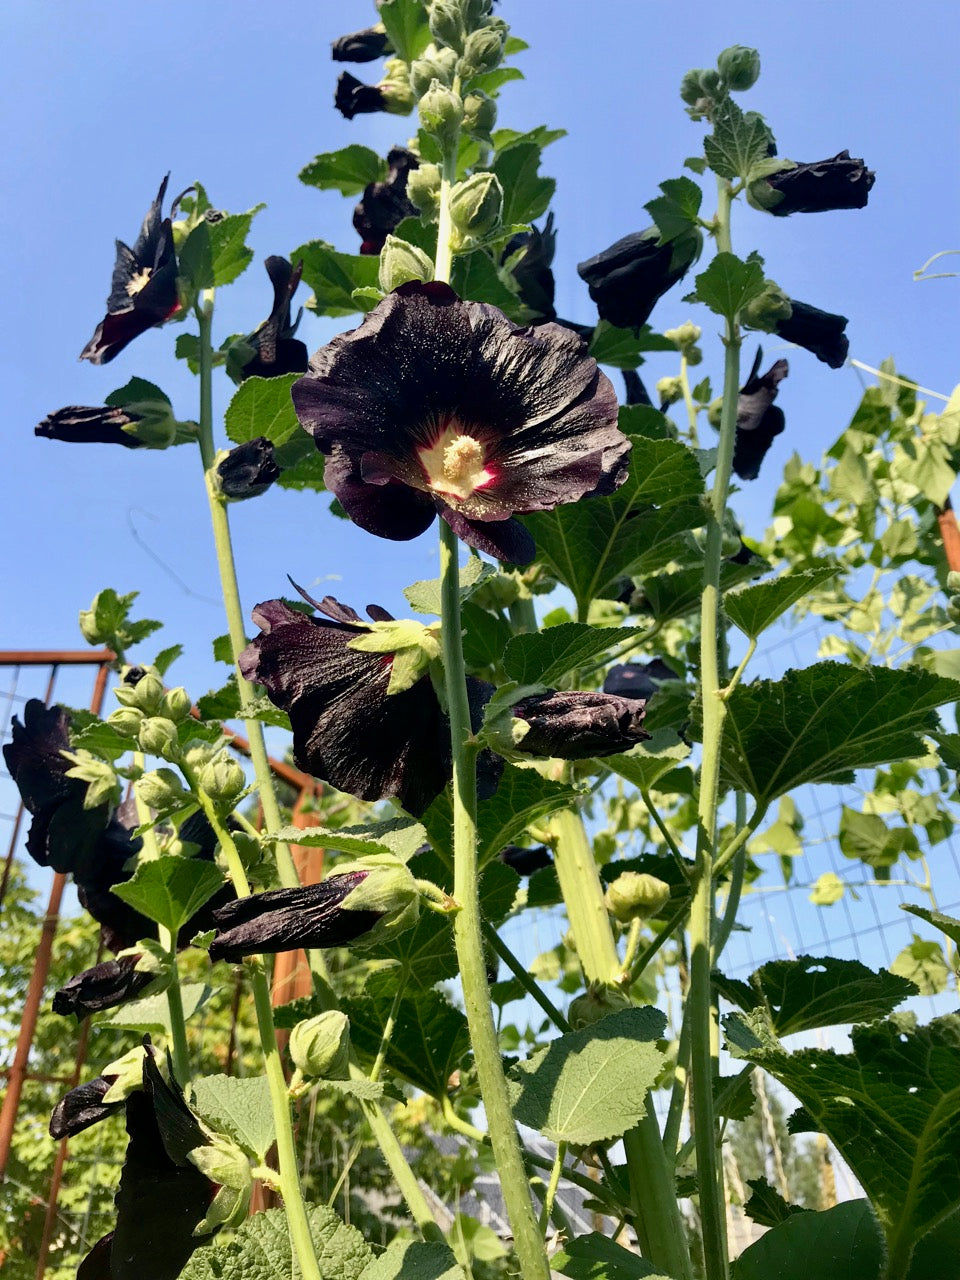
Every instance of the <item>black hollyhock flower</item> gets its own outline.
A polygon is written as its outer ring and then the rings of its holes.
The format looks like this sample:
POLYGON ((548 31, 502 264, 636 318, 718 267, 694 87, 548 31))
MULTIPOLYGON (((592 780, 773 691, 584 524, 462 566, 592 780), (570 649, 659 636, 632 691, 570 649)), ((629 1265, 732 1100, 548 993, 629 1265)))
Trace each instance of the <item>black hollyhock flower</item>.
POLYGON ((521 877, 529 877, 541 870, 553 865, 553 856, 545 846, 524 847, 513 845, 508 845, 498 854, 499 860, 516 872, 521 877))
POLYGON ((411 152, 396 146, 387 155, 389 170, 387 180, 368 184, 353 214, 353 225, 361 238, 360 253, 368 255, 379 254, 383 248, 387 237, 406 218, 417 215, 417 209, 406 196, 407 182, 410 171, 419 167, 419 159, 411 152))
POLYGON ((177 287, 177 264, 170 218, 163 218, 161 210, 169 178, 168 174, 162 182, 156 198, 149 209, 138 237, 132 249, 120 241, 115 242, 117 251, 106 315, 79 356, 97 365, 109 362, 136 337, 150 328, 164 323, 180 306, 177 287))
POLYGON ((251 355, 242 361, 228 359, 228 370, 235 381, 240 382, 249 377, 276 377, 291 373, 302 373, 308 368, 308 353, 305 344, 293 336, 299 326, 302 310, 291 324, 291 302, 301 279, 303 265, 301 260, 295 267, 283 256, 273 255, 266 259, 264 264, 274 289, 274 302, 270 317, 242 340, 241 350, 250 349, 251 355))
POLYGON ((258 496, 263 493, 279 478, 281 471, 275 460, 273 443, 263 437, 258 437, 233 448, 217 465, 217 475, 220 491, 230 501, 239 501, 258 496))
POLYGON ((777 360, 764 375, 758 375, 763 351, 759 348, 747 383, 740 389, 737 408, 737 417, 733 464, 734 473, 742 480, 752 480, 757 478, 763 460, 776 436, 782 433, 785 427, 785 417, 782 409, 772 403, 777 395, 780 382, 788 375, 789 367, 785 359, 777 360))
POLYGON ((131 449, 145 447, 142 441, 125 429, 141 421, 142 416, 119 407, 108 407, 68 406, 49 415, 34 428, 36 436, 73 443, 100 443, 115 444, 131 449))
POLYGON ((625 386, 625 404, 630 405, 644 405, 652 407, 652 401, 641 378, 636 370, 623 370, 622 373, 625 386))
POLYGON ((867 168, 862 159, 852 158, 846 149, 833 157, 817 162, 799 164, 760 179, 750 185, 751 201, 773 215, 780 217, 798 213, 815 213, 828 211, 865 208, 875 179, 875 173, 867 168))
POLYGON ((528 723, 529 729, 515 749, 525 753, 568 759, 584 759, 626 751, 651 735, 643 731, 644 705, 637 700, 594 691, 552 691, 523 699, 513 706, 513 716, 528 723))
POLYGON ((50 1119, 49 1130, 51 1137, 58 1140, 74 1136, 113 1113, 124 1107, 124 1101, 104 1103, 103 1098, 115 1082, 116 1077, 100 1076, 69 1091, 56 1105, 50 1119))
MULTIPOLYGON (((277 599, 257 605, 252 617, 263 630, 239 658, 244 678, 264 685, 272 702, 289 714, 294 737, 294 758, 299 767, 339 789, 366 801, 395 797, 408 812, 420 816, 449 781, 452 771, 449 727, 427 674, 405 691, 387 695, 394 655, 349 649, 347 642, 370 631, 355 611, 328 596, 315 605, 326 617, 309 617, 277 599)), ((487 687, 472 679, 468 684, 475 730, 479 728, 487 687)), ((391 620, 385 611, 372 605, 367 611, 375 621, 391 620)), ((491 794, 497 780, 487 777, 486 793, 491 794)))
POLYGON ((331 54, 334 61, 357 63, 364 63, 373 61, 392 52, 388 38, 384 30, 374 27, 341 36, 331 43, 331 54))
POLYGON ((112 1008, 138 996, 155 978, 155 974, 135 969, 141 955, 128 953, 114 960, 103 962, 73 977, 53 995, 52 1011, 62 1016, 74 1015, 79 1022, 90 1014, 112 1008))
POLYGON ((657 658, 645 663, 631 663, 614 665, 608 672, 603 682, 603 692, 625 698, 648 701, 658 692, 660 681, 681 678, 668 664, 657 658))
POLYGON ((388 110, 386 95, 379 85, 369 85, 362 82, 348 72, 343 72, 338 79, 335 97, 335 106, 347 120, 353 119, 357 114, 375 113, 388 110))
POLYGON ((629 328, 645 324, 659 299, 686 274, 701 253, 702 239, 699 233, 682 236, 666 244, 658 245, 659 231, 655 226, 640 232, 631 233, 600 253, 577 265, 577 272, 588 285, 590 296, 597 306, 601 318, 618 327, 629 328))
POLYGON ((832 368, 841 368, 848 357, 849 341, 844 331, 847 323, 846 317, 821 310, 811 305, 791 299, 792 313, 788 319, 777 321, 774 332, 785 340, 807 349, 820 360, 832 368))
POLYGON ((617 428, 617 395, 578 337, 551 322, 533 329, 517 327, 493 306, 460 300, 447 284, 415 282, 401 286, 370 312, 358 328, 336 338, 312 356, 309 373, 291 389, 297 416, 326 457, 325 482, 357 525, 381 537, 404 541, 425 532, 438 513, 468 545, 510 563, 528 564, 535 550, 531 535, 510 517, 612 492, 627 478, 630 444, 617 428))
POLYGON ((555 281, 551 266, 555 254, 556 236, 554 229, 554 216, 552 212, 548 215, 542 231, 532 225, 529 231, 519 233, 509 240, 501 257, 502 264, 523 249, 522 256, 513 264, 510 270, 517 284, 520 300, 526 307, 540 317, 550 320, 557 318, 554 305, 555 291, 555 281))

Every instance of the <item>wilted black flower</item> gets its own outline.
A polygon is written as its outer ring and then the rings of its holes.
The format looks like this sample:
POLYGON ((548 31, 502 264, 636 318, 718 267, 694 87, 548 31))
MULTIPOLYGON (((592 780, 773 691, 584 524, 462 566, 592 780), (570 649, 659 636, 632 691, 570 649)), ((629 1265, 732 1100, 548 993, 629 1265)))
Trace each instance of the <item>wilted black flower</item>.
POLYGON ((333 41, 331 45, 332 59, 339 62, 367 63, 392 52, 387 35, 382 28, 373 27, 342 36, 333 41))
POLYGON ((764 375, 758 375, 763 350, 758 349, 752 370, 738 397, 736 430, 733 463, 733 471, 740 479, 752 480, 757 478, 761 464, 775 437, 783 432, 785 425, 784 411, 773 403, 777 395, 780 382, 788 375, 789 367, 785 359, 777 360, 764 375))
POLYGON ((170 218, 162 216, 161 210, 169 178, 168 174, 161 183, 158 193, 145 218, 139 235, 132 249, 120 241, 115 242, 117 251, 106 315, 79 356, 97 365, 111 361, 128 343, 151 327, 162 324, 179 309, 177 282, 177 264, 170 218))
POLYGON ((498 854, 499 860, 516 872, 520 877, 528 877, 543 869, 553 865, 553 857, 549 850, 544 846, 523 847, 514 845, 508 845, 498 854))
POLYGON ((406 218, 417 215, 417 209, 406 196, 409 171, 419 167, 419 159, 411 152, 399 146, 388 151, 387 160, 389 171, 386 180, 368 184, 353 212, 353 225, 361 238, 360 254, 379 254, 383 248, 387 237, 406 218))
POLYGON ((849 341, 844 331, 847 323, 846 317, 821 310, 811 305, 791 299, 792 312, 789 318, 776 323, 774 332, 784 339, 806 349, 832 368, 842 368, 848 355, 849 341))
POLYGON ((505 561, 521 564, 531 561, 535 550, 530 534, 511 517, 516 513, 546 510, 587 496, 609 494, 627 478, 630 444, 618 429, 615 390, 576 336, 551 322, 533 329, 517 327, 493 306, 460 300, 446 284, 413 282, 400 287, 381 302, 355 330, 339 336, 312 356, 309 373, 292 387, 298 419, 327 458, 324 481, 354 521, 369 532, 399 541, 424 533, 438 513, 467 544, 505 561))
MULTIPOLYGON (((277 599, 257 605, 252 616, 262 630, 239 658, 244 678, 264 685, 272 702, 289 714, 294 737, 294 758, 299 767, 339 789, 366 801, 395 797, 410 812, 420 816, 446 785, 452 770, 449 728, 428 674, 402 692, 387 695, 394 654, 362 652, 348 647, 349 641, 370 631, 355 611, 328 596, 315 605, 326 617, 309 617, 277 599)), ((468 681, 472 711, 478 729, 486 688, 479 681, 468 681)), ((372 605, 367 611, 375 621, 391 620, 385 611, 372 605)))
POLYGON ((101 443, 116 444, 128 448, 145 447, 142 441, 125 429, 141 421, 141 416, 119 407, 101 406, 68 406, 49 415, 35 427, 35 435, 46 438, 74 443, 101 443))
POLYGON ((103 962, 73 977, 53 995, 52 1011, 63 1016, 73 1015, 80 1021, 90 1014, 112 1008, 136 997, 154 980, 154 974, 135 968, 141 958, 140 954, 125 954, 114 960, 103 962))
POLYGON ((228 500, 239 501, 258 496, 266 491, 279 477, 281 473, 275 459, 273 443, 263 437, 258 437, 233 448, 217 465, 217 475, 220 491, 228 500))
POLYGON ((751 202, 776 216, 787 216, 794 213, 807 213, 864 208, 875 180, 874 172, 866 168, 863 159, 852 158, 846 149, 835 156, 818 162, 798 164, 753 182, 750 187, 751 202))
POLYGON ((513 716, 527 722, 529 729, 517 746, 517 750, 527 753, 564 759, 584 759, 626 751, 650 735, 643 730, 644 706, 639 700, 596 691, 553 691, 523 699, 513 706, 513 716))
POLYGON ((240 382, 249 377, 276 377, 291 373, 303 373, 308 366, 308 353, 305 344, 293 336, 297 330, 302 313, 291 324, 291 302, 302 277, 302 260, 294 267, 284 256, 272 255, 266 259, 264 264, 274 289, 274 300, 271 315, 238 345, 243 357, 239 359, 228 357, 228 371, 235 381, 240 382))
POLYGON ((556 236, 554 229, 554 216, 552 212, 548 215, 542 231, 533 225, 528 231, 518 233, 509 240, 502 254, 501 262, 505 263, 522 251, 522 255, 511 265, 510 270, 517 284, 520 301, 538 316, 551 320, 556 318, 556 311, 554 306, 555 282, 551 266, 555 254, 556 236))
POLYGON ((348 72, 343 72, 338 79, 335 97, 335 106, 347 120, 353 119, 355 115, 379 112, 388 110, 386 95, 380 85, 371 85, 365 84, 348 72))
POLYGON ((607 249, 577 266, 578 275, 588 284, 590 296, 597 306, 601 318, 618 327, 629 328, 645 324, 658 300, 687 273, 701 252, 702 240, 699 232, 681 236, 666 244, 659 244, 659 228, 651 227, 641 232, 631 233, 616 242, 607 249))
POLYGON ((658 657, 646 663, 635 663, 617 664, 610 668, 604 680, 603 692, 625 698, 649 701, 657 691, 661 681, 681 678, 669 665, 658 657))
POLYGON ((123 1101, 104 1103, 103 1099, 116 1079, 101 1075, 95 1079, 78 1086, 71 1090, 57 1103, 51 1116, 49 1131, 52 1138, 59 1140, 74 1136, 125 1106, 123 1101))

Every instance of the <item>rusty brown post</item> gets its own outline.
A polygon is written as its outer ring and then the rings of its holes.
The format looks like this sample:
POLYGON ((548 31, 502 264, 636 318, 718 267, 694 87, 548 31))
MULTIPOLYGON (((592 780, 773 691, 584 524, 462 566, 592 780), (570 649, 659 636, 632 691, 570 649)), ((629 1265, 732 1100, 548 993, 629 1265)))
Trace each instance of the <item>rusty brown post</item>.
POLYGON ((943 507, 937 509, 937 518, 940 532, 943 542, 946 561, 949 571, 960 571, 960 531, 950 498, 948 497, 943 507))

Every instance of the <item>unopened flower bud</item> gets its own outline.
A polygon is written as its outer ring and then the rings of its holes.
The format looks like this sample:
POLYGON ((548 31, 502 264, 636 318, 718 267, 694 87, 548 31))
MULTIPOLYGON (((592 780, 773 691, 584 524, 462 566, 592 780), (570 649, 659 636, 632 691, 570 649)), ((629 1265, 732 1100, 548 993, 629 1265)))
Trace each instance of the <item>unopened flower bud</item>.
POLYGON ((946 588, 953 592, 960 591, 960 571, 952 571, 947 573, 946 582, 946 588))
POLYGON ((97 624, 95 608, 88 610, 80 610, 78 619, 80 632, 88 644, 95 645, 105 644, 107 638, 105 634, 97 624))
POLYGON ((208 1234, 222 1227, 238 1226, 247 1217, 252 1189, 252 1175, 248 1156, 238 1145, 224 1135, 212 1132, 203 1125, 203 1132, 206 1140, 190 1150, 186 1158, 218 1188, 203 1219, 194 1230, 198 1234, 208 1234))
POLYGON ((409 114, 414 107, 414 95, 411 86, 407 64, 402 59, 390 59, 385 64, 384 77, 377 85, 383 100, 383 105, 388 112, 403 115, 409 114))
POLYGON ((379 275, 380 288, 387 293, 412 280, 429 281, 433 279, 434 269, 433 261, 423 250, 396 236, 388 234, 380 254, 379 275))
POLYGON ((461 7, 457 0, 432 0, 428 12, 428 21, 430 32, 437 44, 447 46, 459 53, 463 53, 466 34, 461 7))
POLYGON ((721 91, 722 85, 720 74, 717 70, 711 69, 704 69, 700 74, 700 81, 702 92, 710 97, 714 97, 721 91))
POLYGON ((503 57, 504 35, 496 25, 489 25, 471 33, 466 40, 463 55, 460 60, 459 68, 462 81, 466 84, 476 76, 494 70, 500 63, 503 57))
POLYGON ((671 893, 670 885, 651 874, 625 871, 608 886, 605 897, 607 908, 611 915, 621 923, 628 923, 636 919, 641 920, 657 916, 669 900, 671 893))
POLYGON ((453 49, 441 48, 431 45, 420 58, 415 60, 410 67, 410 82, 417 97, 422 97, 429 89, 433 80, 437 79, 443 85, 451 86, 456 73, 457 55, 453 49))
POLYGON ((486 25, 492 10, 492 0, 459 0, 465 27, 468 32, 473 30, 482 25, 486 25))
POLYGON ((672 377, 668 376, 659 379, 656 384, 656 390, 658 394, 661 409, 670 406, 683 398, 683 386, 681 378, 677 376, 672 377))
POLYGON ((162 768, 145 773, 133 784, 139 797, 148 807, 160 813, 166 813, 182 806, 189 800, 189 795, 185 790, 179 777, 171 768, 162 768))
POLYGON ((439 80, 434 80, 420 101, 419 107, 420 121, 423 128, 438 139, 442 146, 455 140, 463 117, 463 103, 459 94, 441 84, 439 80))
POLYGON ((314 1017, 299 1023, 292 1029, 288 1044, 290 1056, 296 1066, 305 1076, 328 1079, 347 1079, 350 1051, 350 1030, 348 1016, 339 1010, 327 1010, 314 1017))
POLYGON ((282 473, 276 461, 273 443, 264 437, 257 437, 240 444, 219 456, 214 473, 216 485, 222 498, 226 501, 242 501, 264 494, 282 473))
POLYGON ((161 716, 154 716, 143 719, 139 731, 139 743, 141 750, 148 754, 169 759, 176 759, 179 754, 179 746, 177 728, 173 721, 161 716))
POLYGON ((479 239, 493 231, 500 221, 503 203, 503 190, 496 175, 489 172, 481 172, 473 175, 455 186, 451 195, 450 209, 454 247, 463 247, 469 240, 479 239))
POLYGON ((686 105, 694 106, 703 95, 701 80, 703 69, 692 69, 683 76, 680 88, 680 97, 686 105))
POLYGON ((586 759, 627 751, 650 735, 643 730, 644 704, 634 699, 623 698, 597 691, 551 691, 520 700, 513 707, 513 716, 527 726, 524 733, 515 737, 516 749, 525 753, 565 759, 586 759))
POLYGON ((675 345, 678 351, 682 353, 688 350, 698 342, 702 333, 701 328, 692 322, 688 321, 675 328, 665 330, 663 336, 675 345))
POLYGON ((736 91, 746 91, 755 84, 760 75, 760 57, 757 49, 736 45, 728 48, 721 52, 718 58, 718 70, 724 82, 729 89, 736 91))
POLYGON ((156 675, 148 672, 133 684, 126 681, 115 689, 115 695, 121 705, 138 709, 148 716, 156 715, 160 710, 164 692, 162 680, 156 675))
POLYGON ((143 719, 143 714, 139 709, 132 707, 119 707, 107 717, 106 722, 119 733, 127 737, 134 737, 138 735, 141 723, 143 719))
POLYGON ((497 104, 489 95, 478 90, 473 90, 464 97, 464 108, 463 131, 488 142, 497 119, 497 104))
POLYGON ((232 758, 221 756, 205 764, 198 774, 197 782, 200 788, 207 794, 217 807, 231 807, 246 787, 246 778, 240 765, 232 758))
POLYGON ((188 717, 192 708, 192 699, 184 687, 175 687, 164 694, 160 707, 160 714, 177 723, 188 717))
POLYGON ((186 770, 193 773, 197 773, 217 755, 217 748, 206 742, 193 738, 186 746, 182 753, 182 761, 186 770))
POLYGON ((777 325, 790 318, 793 308, 791 300, 773 280, 765 280, 763 291, 746 304, 741 313, 741 323, 746 327, 772 333, 776 331, 777 325))
POLYGON ((712 399, 707 410, 707 418, 710 425, 715 430, 719 431, 721 426, 723 403, 723 396, 712 399))
POLYGON ((435 221, 438 215, 441 183, 441 173, 437 164, 420 164, 417 169, 410 172, 407 179, 407 197, 427 221, 435 221))
POLYGON ((632 1002, 625 992, 617 988, 596 983, 590 985, 587 991, 576 998, 569 1007, 567 1017, 573 1031, 581 1030, 596 1023, 607 1015, 630 1007, 632 1002))

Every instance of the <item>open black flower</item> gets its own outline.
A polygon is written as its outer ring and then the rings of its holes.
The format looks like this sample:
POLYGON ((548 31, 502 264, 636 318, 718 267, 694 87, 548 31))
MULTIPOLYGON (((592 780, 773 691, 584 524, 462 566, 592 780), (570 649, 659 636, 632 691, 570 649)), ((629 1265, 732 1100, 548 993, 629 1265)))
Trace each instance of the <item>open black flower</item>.
POLYGON ((131 341, 149 328, 162 324, 179 309, 177 282, 177 264, 170 218, 164 218, 161 211, 170 174, 162 181, 156 198, 151 205, 133 249, 119 240, 115 243, 117 252, 106 315, 79 356, 97 365, 109 362, 131 341))
POLYGON ((279 478, 281 471, 276 462, 273 444, 264 437, 258 437, 233 448, 218 464, 216 470, 220 492, 230 501, 241 501, 261 495, 279 478))
POLYGON ((68 406, 49 415, 35 427, 35 436, 72 443, 100 443, 115 444, 131 449, 145 447, 143 442, 126 429, 142 420, 141 416, 120 407, 100 406, 68 406))
POLYGON ((370 62, 388 54, 392 51, 387 35, 382 28, 373 27, 344 35, 333 41, 331 45, 331 56, 334 61, 358 63, 370 62))
POLYGON ((658 228, 651 227, 624 237, 605 250, 577 266, 578 275, 588 284, 590 296, 597 306, 601 318, 618 327, 629 328, 645 324, 659 299, 684 276, 700 255, 703 240, 698 232, 682 236, 664 245, 658 243, 660 234, 658 228))
POLYGON ((626 751, 650 736, 643 728, 644 704, 633 698, 626 698, 598 691, 552 691, 523 699, 513 705, 513 716, 528 723, 529 728, 515 749, 525 753, 574 760, 608 755, 626 751))
POLYGON ((136 997, 153 981, 156 975, 135 967, 142 956, 138 954, 125 954, 113 960, 103 962, 73 977, 53 995, 52 1011, 62 1016, 74 1015, 79 1022, 90 1014, 112 1008, 136 997))
POLYGON ((511 266, 510 271, 517 284, 520 301, 537 316, 549 320, 557 318, 554 305, 555 291, 555 279, 551 268, 555 252, 556 238, 554 227, 554 216, 552 211, 547 218, 542 231, 533 225, 528 231, 518 233, 509 240, 501 257, 501 263, 506 263, 517 254, 521 254, 511 266))
MULTIPOLYGON (((272 702, 289 714, 293 735, 294 758, 299 767, 339 789, 366 801, 396 797, 405 809, 419 817, 443 789, 452 772, 449 726, 427 674, 403 692, 387 695, 394 655, 349 649, 348 642, 370 630, 355 611, 328 596, 316 604, 325 617, 309 617, 277 599, 257 605, 252 616, 262 630, 239 658, 244 678, 264 685, 272 702)), ((478 729, 484 696, 489 686, 470 680, 471 708, 478 729)), ((385 611, 372 605, 367 612, 376 621, 391 620, 385 611)))
POLYGON ((285 257, 272 255, 265 259, 264 264, 274 290, 273 307, 269 317, 238 344, 243 355, 243 359, 233 359, 228 355, 228 371, 235 381, 240 382, 249 377, 276 377, 291 373, 302 373, 308 368, 308 353, 305 344, 294 337, 303 311, 298 313, 296 320, 291 323, 291 303, 302 276, 302 261, 293 266, 285 257))
POLYGON ((806 349, 832 368, 841 368, 848 357, 849 341, 845 333, 847 317, 823 311, 811 305, 791 299, 792 313, 788 319, 776 321, 774 332, 784 339, 806 349))
POLYGON ((309 373, 291 389, 297 416, 326 457, 325 482, 357 525, 379 536, 402 541, 424 533, 438 513, 467 544, 510 563, 529 563, 535 550, 531 536, 512 516, 612 492, 627 478, 630 444, 617 428, 617 394, 576 335, 551 322, 533 329, 517 327, 492 305, 461 301, 447 284, 415 282, 401 286, 373 309, 358 328, 336 338, 312 357, 309 373))
POLYGON ((852 158, 846 149, 833 157, 815 162, 798 164, 757 180, 750 187, 750 201, 775 216, 788 216, 794 213, 808 213, 865 208, 875 179, 875 173, 867 168, 862 159, 852 158))
POLYGON ((603 692, 625 698, 648 701, 658 692, 660 681, 681 678, 664 660, 656 658, 646 663, 635 663, 617 664, 610 668, 604 680, 603 692))
POLYGON ((785 359, 777 360, 764 375, 758 374, 763 351, 759 348, 749 378, 740 390, 737 406, 737 416, 733 462, 734 473, 742 480, 752 480, 757 478, 762 463, 775 437, 783 432, 785 425, 785 416, 782 409, 773 403, 777 395, 780 382, 788 375, 789 367, 785 359))
POLYGON ((394 147, 387 153, 389 171, 386 180, 368 184, 353 212, 353 225, 361 238, 360 254, 368 255, 379 254, 383 248, 387 237, 406 218, 417 215, 417 209, 406 196, 409 171, 419 167, 419 160, 413 153, 401 147, 394 147))

